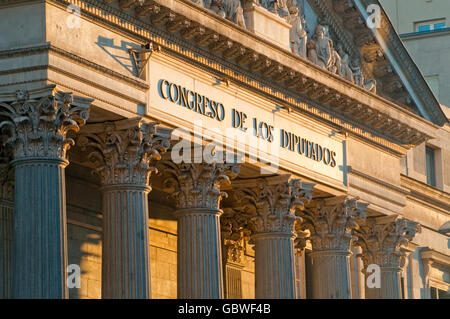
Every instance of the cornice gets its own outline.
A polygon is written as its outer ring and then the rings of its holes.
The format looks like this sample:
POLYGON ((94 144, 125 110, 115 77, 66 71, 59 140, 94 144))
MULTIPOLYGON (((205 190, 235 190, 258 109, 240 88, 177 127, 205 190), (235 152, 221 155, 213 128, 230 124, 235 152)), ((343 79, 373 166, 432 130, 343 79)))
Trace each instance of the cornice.
POLYGON ((437 264, 444 266, 446 268, 450 268, 450 257, 449 255, 445 255, 434 250, 430 248, 422 248, 420 252, 421 259, 426 262, 430 261, 437 264))
MULTIPOLYGON (((440 108, 440 106, 434 95, 414 62, 404 46, 400 37, 397 33, 383 9, 382 8, 383 17, 381 25, 381 28, 376 29, 375 33, 379 32, 380 35, 385 39, 388 46, 392 49, 391 51, 394 55, 396 61, 402 61, 398 64, 402 70, 406 74, 408 81, 412 86, 415 94, 410 93, 413 98, 419 99, 422 105, 421 113, 431 112, 431 121, 441 126, 448 122, 448 120, 440 108)), ((376 4, 382 7, 378 0, 351 0, 357 3, 362 3, 366 9, 366 7, 371 4, 376 4)), ((422 114, 426 117, 428 114, 422 114)))
POLYGON ((400 194, 405 195, 409 194, 410 192, 409 190, 403 187, 399 187, 391 184, 391 183, 386 182, 374 177, 357 170, 356 170, 350 166, 348 168, 348 174, 357 176, 370 181, 383 187, 391 190, 400 194))
MULTIPOLYGON (((343 126, 347 130, 363 136, 370 140, 369 135, 374 135, 378 137, 376 142, 386 146, 386 142, 379 142, 386 137, 405 149, 422 142, 431 137, 436 128, 432 124, 416 115, 390 102, 317 67, 308 61, 297 57, 260 39, 256 39, 265 45, 265 51, 269 49, 273 56, 279 60, 286 60, 295 70, 274 60, 266 59, 272 66, 277 65, 282 66, 274 73, 264 78, 246 70, 236 62, 228 61, 195 45, 179 36, 179 32, 186 38, 188 32, 194 32, 193 28, 203 28, 191 20, 192 26, 175 32, 164 31, 144 21, 98 1, 86 0, 74 0, 70 1, 58 0, 47 0, 59 4, 75 3, 79 5, 85 15, 96 19, 96 23, 103 22, 108 24, 113 28, 122 30, 144 41, 153 41, 162 46, 165 52, 175 53, 191 61, 196 61, 205 68, 214 69, 232 79, 250 86, 286 103, 296 105, 298 101, 306 100, 310 105, 307 109, 299 110, 320 117, 336 126, 343 126), (412 126, 422 127, 421 132, 415 128, 400 122, 395 117, 402 117, 421 122, 412 126), (393 117, 387 116, 382 110, 389 110, 397 115, 393 117), (328 86, 313 79, 318 77, 327 81, 328 86), (355 96, 368 102, 366 104, 354 99, 355 96), (338 91, 343 89, 343 83, 347 88, 344 93, 338 91), (346 128, 342 123, 342 119, 348 124, 346 128), (379 109, 372 107, 376 103, 379 109), (304 76, 301 72, 305 73, 311 77, 304 76), (279 83, 274 85, 278 77, 279 83), (230 69, 224 70, 224 65, 230 69)), ((236 31, 243 33, 249 32, 228 21, 207 13, 209 18, 225 26, 220 34, 211 30, 206 30, 202 35, 214 36, 225 41, 224 33, 229 35, 236 31)), ((183 16, 162 5, 157 5, 159 12, 150 19, 161 18, 160 14, 171 15, 183 20, 183 16)), ((170 5, 176 2, 187 6, 194 11, 203 9, 185 1, 180 0, 164 3, 170 5)), ((251 60, 246 62, 252 69, 262 62, 261 58, 250 65, 251 60)), ((250 48, 244 48, 247 53, 257 53, 250 48)), ((205 40, 204 36, 198 34, 196 39, 205 40)), ((234 45, 242 47, 242 44, 229 40, 234 45)), ((399 148, 397 152, 402 153, 399 148)))
POLYGON ((448 28, 436 30, 428 32, 415 32, 409 33, 399 34, 400 38, 405 42, 406 41, 420 39, 425 39, 434 37, 449 36, 450 34, 450 27, 448 27, 448 28))
POLYGON ((430 205, 435 205, 444 209, 450 216, 450 194, 446 192, 440 190, 402 174, 401 177, 401 186, 411 191, 408 197, 413 198, 420 200, 430 205))
MULTIPOLYGON (((98 64, 88 60, 55 46, 48 42, 32 46, 14 48, 7 50, 0 50, 0 59, 16 57, 44 52, 51 52, 68 59, 76 63, 97 71, 132 85, 143 90, 148 90, 150 87, 145 81, 138 78, 132 78, 98 64)), ((0 74, 9 74, 17 72, 16 70, 8 69, 9 70, 0 71, 0 74)), ((48 67, 50 65, 42 65, 30 68, 30 70, 36 70, 48 67)))

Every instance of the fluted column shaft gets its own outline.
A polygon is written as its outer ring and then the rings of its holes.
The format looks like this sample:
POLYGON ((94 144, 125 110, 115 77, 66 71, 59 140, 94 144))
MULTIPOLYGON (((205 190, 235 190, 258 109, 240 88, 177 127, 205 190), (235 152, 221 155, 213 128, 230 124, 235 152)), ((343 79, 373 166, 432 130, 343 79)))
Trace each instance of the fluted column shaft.
POLYGON ((6 149, 11 150, 13 160, 10 164, 15 167, 14 216, 13 298, 68 298, 67 279, 66 194, 64 169, 68 165, 67 152, 74 144, 74 140, 67 136, 69 132, 78 132, 81 126, 85 124, 89 116, 90 103, 94 100, 75 96, 68 92, 59 92, 54 84, 46 87, 27 91, 19 90, 14 93, 0 93, 0 111, 3 116, 0 125, 7 138, 3 144, 6 149))
POLYGON ((311 252, 313 274, 312 297, 315 299, 352 299, 351 286, 350 264, 351 248, 352 242, 357 239, 354 235, 354 231, 358 228, 358 224, 365 220, 365 214, 368 203, 361 202, 357 199, 346 196, 340 196, 316 201, 311 209, 305 210, 301 216, 305 221, 301 228, 311 229, 311 234, 312 254, 311 252))
POLYGON ((78 140, 81 149, 98 160, 94 171, 100 178, 103 200, 102 204, 103 216, 102 273, 102 297, 110 299, 147 299, 151 298, 148 226, 148 195, 151 190, 149 179, 152 172, 156 172, 154 165, 161 157, 161 153, 165 152, 170 144, 168 140, 169 132, 164 132, 154 123, 150 123, 141 118, 135 118, 111 122, 88 124, 78 140))
POLYGON ((318 251, 310 254, 312 261, 312 298, 317 299, 351 299, 350 267, 350 259, 351 253, 346 251, 318 251))
POLYGON ((295 274, 294 245, 294 237, 292 234, 274 233, 263 233, 252 236, 255 242, 255 286, 256 284, 255 297, 258 299, 296 299, 295 274))
POLYGON ((161 163, 164 171, 163 175, 165 180, 164 184, 173 189, 172 196, 176 205, 175 215, 178 221, 178 233, 177 266, 178 280, 177 291, 179 299, 213 299, 224 298, 221 238, 220 217, 223 212, 220 208, 220 201, 226 194, 219 189, 224 185, 230 184, 230 178, 234 178, 239 172, 239 165, 235 163, 221 163, 213 162, 175 164, 174 162, 166 161, 161 163))
POLYGON ((102 297, 118 299, 128 298, 137 299, 150 299, 149 243, 148 236, 148 195, 150 188, 146 186, 124 185, 113 185, 102 188, 103 198, 103 242, 102 265, 102 297))
POLYGON ((402 299, 401 276, 401 269, 389 268, 385 268, 380 268, 381 272, 381 282, 380 280, 381 288, 368 288, 366 285, 366 299, 402 299))
POLYGON ((66 282, 67 275, 66 271, 67 259, 65 179, 64 170, 68 162, 58 159, 46 158, 27 158, 13 161, 15 168, 14 250, 13 269, 13 298, 66 298, 68 294, 66 282))
POLYGON ((202 209, 183 209, 176 212, 178 220, 178 255, 177 259, 178 267, 178 298, 183 299, 191 299, 195 298, 204 299, 214 299, 223 298, 223 287, 222 258, 220 232, 220 216, 222 211, 218 209, 210 209, 206 208, 202 209))
POLYGON ((11 298, 12 282, 11 278, 12 272, 13 244, 13 221, 14 207, 13 203, 8 203, 2 200, 0 203, 0 299, 6 299, 11 298))
POLYGON ((240 198, 240 204, 249 207, 254 207, 255 213, 248 216, 248 227, 251 232, 251 237, 255 244, 255 297, 259 299, 295 299, 297 296, 294 249, 295 229, 297 223, 301 220, 297 215, 304 207, 304 202, 311 199, 314 184, 303 182, 297 179, 292 179, 290 175, 283 175, 261 179, 245 181, 247 187, 237 190, 236 198, 240 198))

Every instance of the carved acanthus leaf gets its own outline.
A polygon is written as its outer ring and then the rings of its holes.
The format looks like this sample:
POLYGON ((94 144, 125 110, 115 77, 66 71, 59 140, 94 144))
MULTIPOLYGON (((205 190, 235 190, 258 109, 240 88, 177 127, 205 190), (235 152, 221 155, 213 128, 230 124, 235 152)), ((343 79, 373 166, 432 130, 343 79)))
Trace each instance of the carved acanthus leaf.
POLYGON ((421 231, 421 227, 418 223, 402 218, 396 215, 368 219, 357 231, 358 240, 356 244, 362 247, 362 252, 361 256, 364 263, 365 268, 371 264, 376 264, 384 268, 389 268, 400 269, 404 267, 406 258, 406 253, 402 248, 418 233, 421 231))
POLYGON ((200 208, 219 209, 221 199, 228 195, 220 190, 222 186, 230 183, 230 179, 235 178, 239 173, 239 163, 219 163, 215 162, 209 163, 184 163, 176 164, 170 161, 163 161, 158 164, 164 169, 164 186, 169 189, 173 190, 171 196, 175 201, 177 209, 200 208))
POLYGON ((78 143, 82 150, 89 152, 89 157, 94 163, 96 167, 95 172, 99 175, 102 185, 129 184, 144 185, 148 185, 148 180, 151 173, 156 171, 155 162, 161 159, 161 154, 165 152, 170 145, 169 139, 170 133, 159 134, 156 123, 150 123, 146 122, 141 119, 131 119, 112 122, 107 122, 100 124, 86 125, 86 131, 78 138, 78 143))
POLYGON ((8 103, 0 103, 0 115, 4 119, 0 124, 3 134, 9 137, 4 142, 5 147, 11 147, 14 159, 29 157, 38 157, 57 158, 65 160, 67 151, 74 145, 74 140, 67 137, 69 131, 79 132, 80 126, 84 125, 89 116, 89 108, 92 100, 73 96, 72 93, 57 91, 54 85, 48 88, 48 94, 35 98, 30 98, 30 93, 26 91, 20 90, 16 92, 16 99, 8 103))
POLYGON ((349 251, 352 241, 356 240, 354 234, 354 230, 358 228, 361 221, 365 219, 365 214, 368 204, 360 201, 356 198, 353 199, 347 196, 341 196, 328 199, 315 201, 315 205, 311 208, 305 209, 300 215, 304 221, 300 225, 299 230, 309 230, 311 234, 310 238, 312 245, 314 251, 325 251, 330 250, 349 251))
POLYGON ((304 208, 304 201, 309 201, 312 197, 312 191, 314 184, 300 181, 299 179, 294 179, 273 184, 269 183, 266 179, 259 179, 256 187, 238 189, 235 193, 236 198, 238 198, 240 203, 248 208, 253 208, 253 215, 249 215, 250 221, 250 227, 253 234, 264 233, 271 233, 275 232, 291 234, 294 235, 294 227, 296 222, 300 220, 297 212, 304 208))

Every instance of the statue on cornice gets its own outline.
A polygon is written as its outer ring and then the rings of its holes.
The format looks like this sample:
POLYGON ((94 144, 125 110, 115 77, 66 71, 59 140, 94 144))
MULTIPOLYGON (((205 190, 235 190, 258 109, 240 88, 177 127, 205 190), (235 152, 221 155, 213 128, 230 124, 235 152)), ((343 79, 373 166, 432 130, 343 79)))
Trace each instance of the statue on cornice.
POLYGON ((242 27, 246 27, 244 18, 243 9, 241 4, 241 0, 207 0, 205 7, 223 18, 225 18, 237 24, 242 27))
POLYGON ((289 18, 289 13, 288 8, 286 2, 286 0, 261 0, 261 5, 268 10, 273 13, 277 14, 281 17, 286 19, 287 21, 289 18))
POLYGON ((337 51, 340 56, 340 67, 338 72, 340 76, 352 82, 354 82, 353 72, 350 66, 350 60, 349 56, 344 50, 343 46, 341 42, 338 42, 337 47, 337 51))
POLYGON ((334 61, 332 48, 331 41, 327 36, 327 30, 325 26, 319 24, 316 28, 311 40, 307 43, 308 51, 308 59, 314 63, 325 69, 330 70, 334 61))
POLYGON ((361 63, 359 59, 354 59, 351 67, 353 71, 354 81, 355 84, 360 86, 369 91, 376 94, 377 88, 377 83, 375 79, 365 79, 361 69, 361 63))
POLYGON ((306 29, 305 20, 300 16, 299 11, 299 7, 295 5, 290 7, 289 8, 290 17, 288 22, 292 25, 290 32, 290 37, 291 49, 293 53, 305 58, 307 57, 307 33, 306 29))

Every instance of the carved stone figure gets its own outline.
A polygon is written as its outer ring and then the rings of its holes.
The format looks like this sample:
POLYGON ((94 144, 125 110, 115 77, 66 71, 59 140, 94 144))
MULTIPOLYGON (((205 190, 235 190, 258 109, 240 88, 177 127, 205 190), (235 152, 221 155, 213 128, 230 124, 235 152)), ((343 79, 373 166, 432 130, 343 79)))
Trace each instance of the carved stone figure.
POLYGON ((337 51, 339 54, 341 58, 341 62, 339 72, 340 75, 346 79, 352 82, 354 82, 352 69, 350 67, 350 60, 349 56, 344 50, 342 43, 339 42, 337 45, 337 51))
POLYGON ((242 27, 246 27, 244 18, 242 5, 240 0, 208 0, 206 4, 206 8, 210 9, 212 11, 223 18, 225 18, 237 24, 242 27))
POLYGON ((278 14, 280 17, 284 18, 289 19, 289 14, 288 7, 286 3, 286 0, 261 0, 261 3, 263 7, 264 7, 271 12, 274 13, 278 14))
POLYGON ((314 63, 325 69, 329 70, 331 66, 333 61, 332 56, 332 48, 331 44, 330 39, 326 37, 327 32, 325 26, 318 24, 315 30, 315 33, 312 38, 308 43, 308 58, 314 63))
POLYGON ((299 14, 299 8, 296 6, 291 6, 289 9, 290 17, 289 22, 292 26, 290 30, 290 38, 291 48, 292 52, 306 58, 307 54, 306 49, 307 51, 307 32, 305 26, 304 20, 299 14))
POLYGON ((353 71, 354 81, 354 83, 360 86, 373 93, 376 93, 377 85, 377 83, 375 79, 365 79, 365 78, 361 70, 361 64, 359 59, 354 59, 351 67, 353 71))
POLYGON ((331 55, 332 57, 331 62, 332 60, 330 67, 329 66, 329 71, 335 74, 340 74, 339 72, 341 68, 341 58, 338 52, 334 49, 332 40, 330 38, 329 40, 331 51, 331 55))

